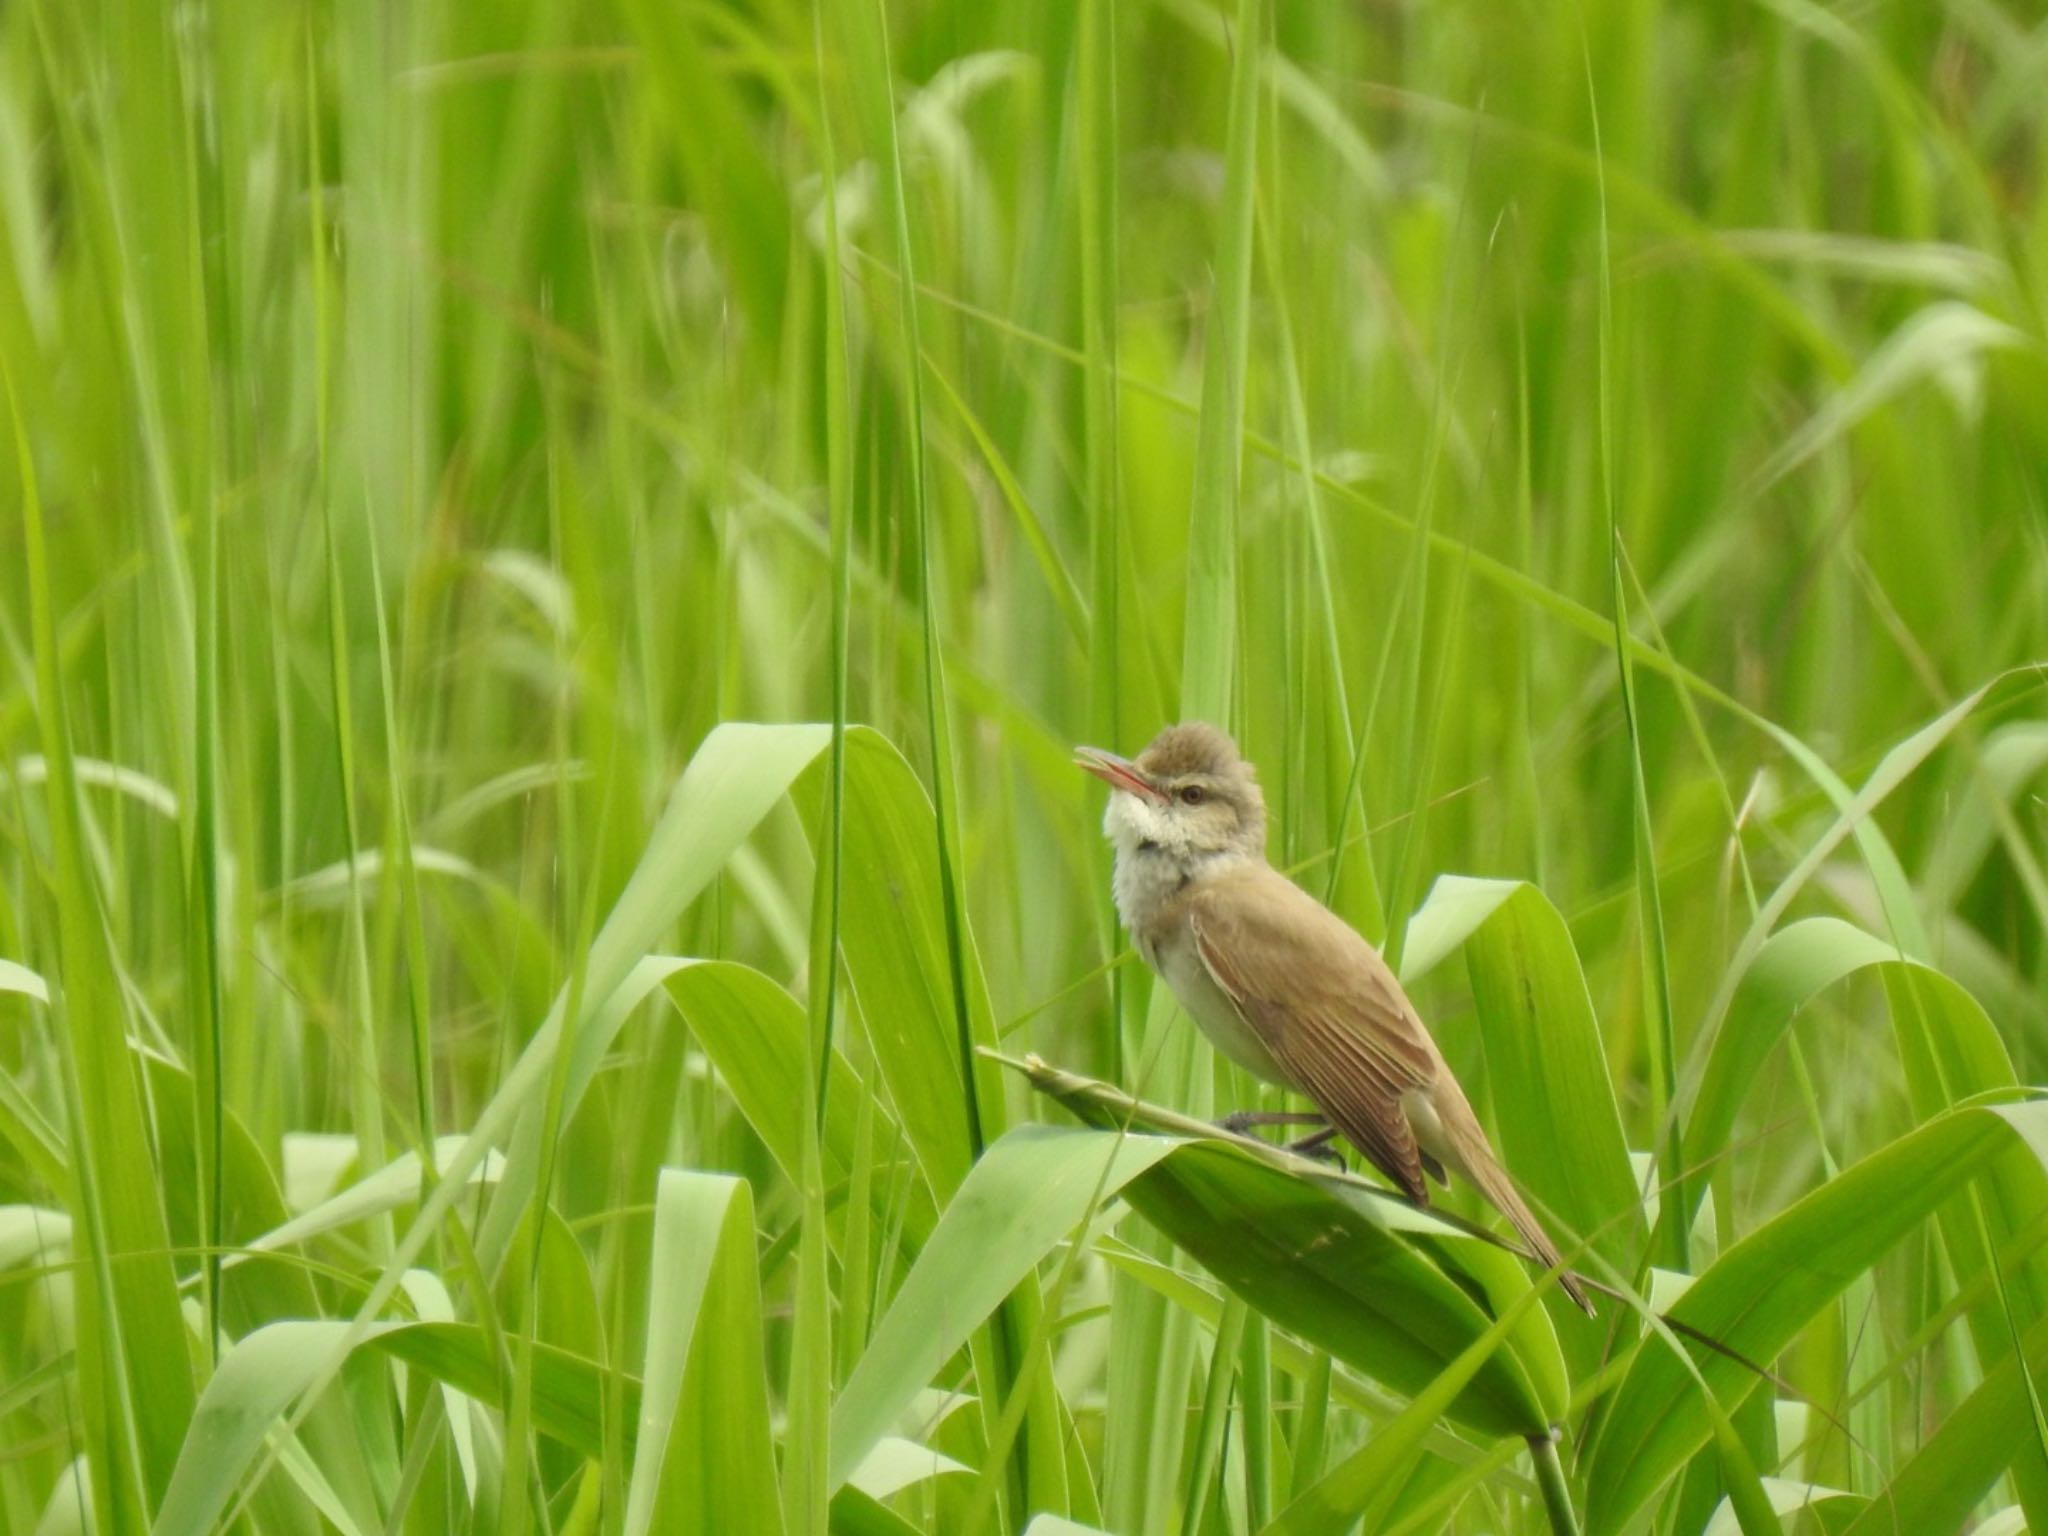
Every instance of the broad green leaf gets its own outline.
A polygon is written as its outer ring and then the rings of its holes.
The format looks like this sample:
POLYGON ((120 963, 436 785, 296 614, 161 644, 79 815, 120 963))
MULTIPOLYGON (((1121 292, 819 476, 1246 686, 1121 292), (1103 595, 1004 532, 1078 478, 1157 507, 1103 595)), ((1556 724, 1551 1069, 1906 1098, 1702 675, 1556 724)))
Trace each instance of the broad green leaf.
MULTIPOLYGON (((475 1398, 501 1405, 506 1384, 487 1340, 475 1324, 379 1322, 363 1332, 340 1320, 304 1320, 273 1323, 242 1339, 225 1355, 200 1397, 163 1503, 150 1530, 157 1536, 201 1535, 217 1530, 217 1521, 278 1420, 305 1393, 329 1375, 332 1351, 354 1345, 392 1355, 475 1398)), ((539 1428, 587 1456, 603 1455, 604 1371, 590 1362, 543 1344, 534 1346, 533 1414, 539 1428)), ((625 1383, 626 1412, 638 1417, 639 1383, 625 1383)))
POLYGON ((0 991, 26 996, 40 1003, 47 1004, 49 1000, 48 986, 40 975, 16 962, 0 959, 0 991))
MULTIPOLYGON (((1739 1107, 1755 1077, 1796 1016, 1820 992, 1861 968, 1901 960, 1899 949, 1839 919, 1823 917, 1798 921, 1766 939, 1742 974, 1696 1087, 1685 1121, 1684 1141, 1686 1166, 1699 1167, 1726 1146, 1739 1107)), ((1688 1217, 1705 1189, 1704 1181, 1689 1179, 1684 1187, 1691 1200, 1688 1217)))
POLYGON ((1425 1458, 1424 1441, 1476 1374, 1512 1336, 1522 1314, 1535 1304, 1533 1290, 1511 1300, 1495 1319, 1389 1423, 1378 1428, 1362 1448, 1304 1491, 1262 1532, 1262 1536, 1315 1536, 1319 1532, 1344 1528, 1364 1514, 1377 1498, 1390 1502, 1402 1489, 1409 1472, 1425 1458))
POLYGON ((1175 1144, 1156 1137, 1124 1138, 1029 1124, 1009 1133, 988 1150, 950 1201, 832 1408, 830 1486, 837 1490, 892 1427, 900 1413, 1058 1242, 1080 1224, 1097 1203, 1121 1190, 1135 1174, 1170 1154, 1175 1144))
MULTIPOLYGON (((873 1048, 874 1061, 933 1194, 943 1202, 966 1175, 972 1156, 964 1107, 970 1087, 962 1082, 931 801, 898 750, 870 729, 847 732, 842 861, 841 949, 873 1048)), ((965 999, 977 1043, 994 1043, 987 990, 970 946, 965 999)), ((822 797, 805 795, 802 806, 815 839, 821 829, 822 797)), ((985 1083, 975 1090, 985 1102, 1001 1092, 985 1083)))
MULTIPOLYGON (((1197 1319, 1213 1333, 1226 1303, 1212 1283, 1199 1275, 1165 1264, 1112 1236, 1097 1237, 1095 1249, 1106 1261, 1197 1319)), ((1331 1400, 1376 1420, 1392 1418, 1403 1410, 1403 1403, 1374 1383, 1346 1370, 1331 1372, 1331 1400)), ((1306 1377, 1316 1367, 1317 1352, 1285 1333, 1274 1333, 1270 1343, 1275 1361, 1291 1374, 1306 1377)), ((1470 1462, 1477 1453, 1472 1443, 1441 1424, 1433 1426, 1426 1445, 1437 1457, 1456 1462, 1470 1462)))
MULTIPOLYGON (((2048 1157, 2048 1103, 1955 1109, 1899 1138, 1840 1174, 1725 1252, 1681 1297, 1669 1314, 1750 1360, 1768 1360, 1857 1275, 1881 1257, 1898 1239, 2017 1142, 2038 1160, 2048 1157)), ((1712 1421, 1695 1397, 1694 1376, 1661 1345, 1646 1342, 1603 1419, 1588 1462, 1588 1525, 1594 1536, 1619 1529, 1710 1438, 1712 1421)), ((1697 1371, 1724 1406, 1733 1408, 1758 1382, 1747 1368, 1721 1353, 1690 1344, 1697 1371)))
MULTIPOLYGON (((1575 947, 1562 916, 1540 890, 1524 882, 1441 877, 1409 925, 1404 973, 1411 977, 1460 944, 1465 947, 1485 1054, 1487 1084, 1504 1164, 1527 1191, 1568 1260, 1580 1239, 1624 1277, 1631 1276, 1643 1253, 1644 1229, 1640 1192, 1632 1170, 1600 1032, 1575 947)), ((1608 1344, 1606 1320, 1585 1318, 1562 1297, 1552 1317, 1568 1317, 1564 1333, 1580 1371, 1595 1365, 1608 1344)))
MULTIPOLYGON (((566 1124, 624 1020, 610 1001, 664 934, 830 740, 827 726, 729 723, 715 728, 701 744, 678 782, 637 866, 593 941, 584 974, 584 1019, 579 1021, 562 1117, 566 1124)), ((518 1120, 498 1199, 493 1202, 478 1240, 479 1255, 490 1265, 504 1254, 538 1177, 544 1114, 541 1099, 561 1034, 565 991, 493 1096, 444 1178, 460 1180, 483 1161, 486 1150, 512 1120, 518 1120)), ((408 1246, 420 1242, 453 1200, 439 1191, 408 1232, 408 1246)))
POLYGON ((624 1529, 632 1536, 655 1530, 780 1530, 782 1526, 766 1389, 751 1191, 743 1180, 712 1174, 663 1169, 656 1194, 647 1345, 632 1478, 624 1529))
POLYGON ((925 1445, 897 1436, 884 1436, 851 1475, 849 1485, 878 1500, 886 1500, 905 1489, 941 1476, 973 1475, 974 1469, 925 1445))
MULTIPOLYGON (((406 1152, 312 1208, 241 1243, 242 1252, 228 1258, 229 1265, 239 1264, 256 1254, 276 1251, 379 1214, 419 1202, 428 1188, 418 1153, 406 1152)), ((492 1183, 500 1176, 503 1160, 492 1153, 466 1176, 470 1183, 492 1183)), ((444 1167, 458 1155, 465 1139, 457 1134, 438 1138, 435 1148, 436 1165, 444 1167)))
POLYGON ((27 1262, 58 1263, 57 1255, 69 1252, 72 1218, 64 1212, 27 1205, 0 1205, 0 1271, 27 1262))
MULTIPOLYGON (((1917 1532, 1957 1530, 2019 1455, 2031 1448, 2035 1433, 2027 1388, 2016 1357, 2008 1353, 1955 1408, 1894 1474, 1849 1529, 1853 1536, 1911 1536, 1917 1532)), ((2048 1319, 2036 1323, 2024 1342, 2026 1362, 2037 1382, 2048 1378, 2048 1319)))
MULTIPOLYGON (((801 1173, 801 1122, 808 1022, 801 1003, 761 972, 731 961, 677 961, 665 977, 665 988, 732 1095, 736 1105, 786 1175, 795 1182, 801 1173)), ((872 1093, 839 1050, 833 1050, 823 1153, 828 1185, 846 1178, 856 1159, 855 1130, 859 1101, 868 1098, 876 1122, 873 1133, 882 1145, 892 1145, 899 1131, 893 1115, 872 1093)), ((935 1218, 929 1194, 920 1182, 905 1192, 887 1180, 877 1180, 871 1194, 885 1217, 898 1216, 912 1245, 922 1243, 935 1218)))
MULTIPOLYGON (((1469 1348, 1531 1283, 1520 1262, 1494 1243, 1351 1176, 1320 1171, 1316 1165, 1218 1133, 1194 1120, 1139 1103, 1107 1086, 1027 1062, 1030 1080, 1090 1124, 1113 1129, 1129 1124, 1174 1132, 1170 1153, 1130 1179, 1123 1197, 1253 1308, 1339 1360, 1411 1398, 1422 1391, 1469 1348)), ((1450 1407, 1450 1416, 1485 1435, 1538 1434, 1564 1413, 1569 1392, 1565 1366, 1546 1313, 1533 1308, 1521 1317, 1505 1350, 1489 1352, 1450 1407)))
MULTIPOLYGON (((1821 991, 1860 970, 1876 969, 1890 1001, 1899 1058, 1915 1114, 1927 1121, 1972 1095, 2016 1087, 2017 1079, 1998 1032, 1980 1006, 1956 982, 1927 966, 1902 958, 1895 948, 1836 918, 1814 918, 1793 925, 1768 939, 1742 980, 1707 1065, 1685 1134, 1688 1166, 1701 1166, 1728 1143, 1742 1097, 1799 1010, 1821 991)), ((1941 1208, 1942 1231, 1958 1273, 1976 1274, 2048 1205, 2048 1175, 2025 1147, 2015 1147, 1996 1157, 1979 1184, 1980 1206, 1960 1197, 1941 1208)), ((1973 1340, 1987 1364, 2009 1358, 2012 1329, 2027 1330, 2048 1308, 2048 1259, 2038 1255, 2020 1269, 2001 1300, 1995 1295, 1970 1313, 1973 1340)), ((2020 1471, 2030 1498, 2044 1484, 2038 1446, 2020 1471)))
POLYGON ((833 1536, 925 1536, 923 1529, 897 1514, 887 1506, 855 1486, 849 1484, 840 1488, 832 1498, 829 1509, 829 1529, 833 1536))
MULTIPOLYGON (((1773 1512, 1779 1516, 1792 1516, 1810 1512, 1824 1530, 1839 1531, 1872 1502, 1861 1496, 1807 1482, 1780 1478, 1763 1478, 1761 1485, 1773 1512)), ((1737 1536, 1742 1527, 1733 1504, 1724 1500, 1708 1523, 1702 1536, 1737 1536)))
MULTIPOLYGON (((1414 1394, 1438 1377, 1491 1322, 1488 1311, 1433 1260, 1455 1267, 1496 1306, 1529 1284, 1513 1257, 1460 1231, 1407 1224, 1405 1207, 1389 1213, 1379 1195, 1307 1174, 1294 1176, 1218 1143, 1197 1142, 1125 1191, 1129 1202, 1240 1297, 1276 1323, 1401 1393, 1414 1394)), ((1449 1415, 1483 1434, 1537 1434, 1565 1408, 1565 1370, 1548 1323, 1531 1320, 1517 1333, 1514 1352, 1489 1357, 1467 1389, 1448 1407, 1449 1415)))

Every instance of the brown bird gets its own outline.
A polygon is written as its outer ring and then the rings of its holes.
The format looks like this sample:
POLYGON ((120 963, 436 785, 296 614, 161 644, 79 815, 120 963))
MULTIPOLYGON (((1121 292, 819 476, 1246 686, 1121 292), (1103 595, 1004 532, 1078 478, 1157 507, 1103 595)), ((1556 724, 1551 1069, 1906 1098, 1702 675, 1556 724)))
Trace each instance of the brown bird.
MULTIPOLYGON (((1339 1131, 1415 1203, 1428 1204, 1425 1170, 1442 1183, 1448 1167, 1472 1183, 1547 1267, 1561 1263, 1559 1252, 1498 1161, 1464 1093, 1390 968, 1368 941, 1267 862, 1264 800, 1253 771, 1226 734, 1202 722, 1169 726, 1133 761, 1096 748, 1079 749, 1079 764, 1112 786, 1103 829, 1115 847, 1114 896, 1119 915, 1139 952, 1217 1048, 1253 1075, 1306 1095, 1334 1129, 1300 1145, 1308 1147, 1339 1131)), ((1579 1306, 1592 1312, 1584 1287, 1568 1272, 1560 1284, 1579 1306)), ((1272 1117, 1232 1117, 1233 1128, 1272 1117)))

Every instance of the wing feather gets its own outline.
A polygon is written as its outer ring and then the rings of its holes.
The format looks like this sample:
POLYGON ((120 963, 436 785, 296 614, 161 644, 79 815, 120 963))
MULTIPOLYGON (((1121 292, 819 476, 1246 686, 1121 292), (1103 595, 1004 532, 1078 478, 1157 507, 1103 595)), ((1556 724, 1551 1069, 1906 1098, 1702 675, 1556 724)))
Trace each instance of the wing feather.
MULTIPOLYGON (((1203 965, 1289 1080, 1315 1103, 1346 1138, 1419 1205, 1428 1203, 1425 1169, 1443 1179, 1443 1164, 1419 1146, 1406 1107, 1406 1094, 1420 1092, 1449 1146, 1434 1142, 1437 1152, 1474 1183, 1546 1266, 1559 1264, 1558 1251, 1490 1149, 1485 1133, 1394 975, 1376 950, 1326 908, 1264 864, 1201 881, 1186 897, 1186 912, 1203 965)), ((1590 1301, 1578 1278, 1567 1273, 1560 1283, 1573 1300, 1590 1312, 1590 1301)))
POLYGON ((1203 883, 1192 896, 1188 913, 1201 961, 1285 1073, 1378 1168, 1419 1204, 1427 1201, 1423 1156, 1402 1106, 1402 1095, 1435 1082, 1441 1060, 1396 980, 1376 951, 1340 920, 1275 871, 1261 868, 1203 883))

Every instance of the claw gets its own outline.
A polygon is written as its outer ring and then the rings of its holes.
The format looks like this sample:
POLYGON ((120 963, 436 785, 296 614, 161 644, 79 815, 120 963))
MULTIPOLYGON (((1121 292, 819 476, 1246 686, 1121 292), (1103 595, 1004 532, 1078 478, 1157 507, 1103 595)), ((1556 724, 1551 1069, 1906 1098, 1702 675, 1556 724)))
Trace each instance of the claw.
POLYGON ((1319 1113, 1307 1112, 1240 1110, 1224 1116, 1214 1122, 1218 1128, 1235 1135, 1247 1135, 1254 1127, 1278 1125, 1326 1124, 1326 1117, 1319 1113))
POLYGON ((1286 1150, 1309 1159, 1331 1163, 1340 1170, 1349 1171, 1344 1155, 1331 1144, 1339 1133, 1336 1127, 1328 1125, 1326 1115, 1309 1112, 1278 1112, 1242 1110, 1225 1115, 1214 1122, 1218 1129, 1236 1136, 1251 1136, 1256 1126, 1315 1124, 1324 1128, 1305 1137, 1283 1144, 1286 1150))
POLYGON ((1334 1126, 1288 1144, 1287 1149, 1297 1155, 1320 1161, 1327 1161, 1335 1165, 1339 1170, 1348 1171, 1348 1166, 1342 1154, 1332 1143, 1338 1132, 1334 1126))

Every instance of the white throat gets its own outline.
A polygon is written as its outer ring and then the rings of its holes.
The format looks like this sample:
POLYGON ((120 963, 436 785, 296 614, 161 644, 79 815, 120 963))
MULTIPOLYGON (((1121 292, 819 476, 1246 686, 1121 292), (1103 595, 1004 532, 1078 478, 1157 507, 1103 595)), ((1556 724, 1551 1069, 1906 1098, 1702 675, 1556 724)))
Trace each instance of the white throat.
POLYGON ((1146 936, 1159 909, 1193 881, 1240 863, 1247 856, 1238 849, 1210 850, 1193 847, 1184 827, 1170 811, 1127 791, 1116 790, 1109 797, 1102 827, 1115 852, 1113 895, 1121 924, 1132 934, 1148 963, 1157 964, 1146 948, 1146 936))

